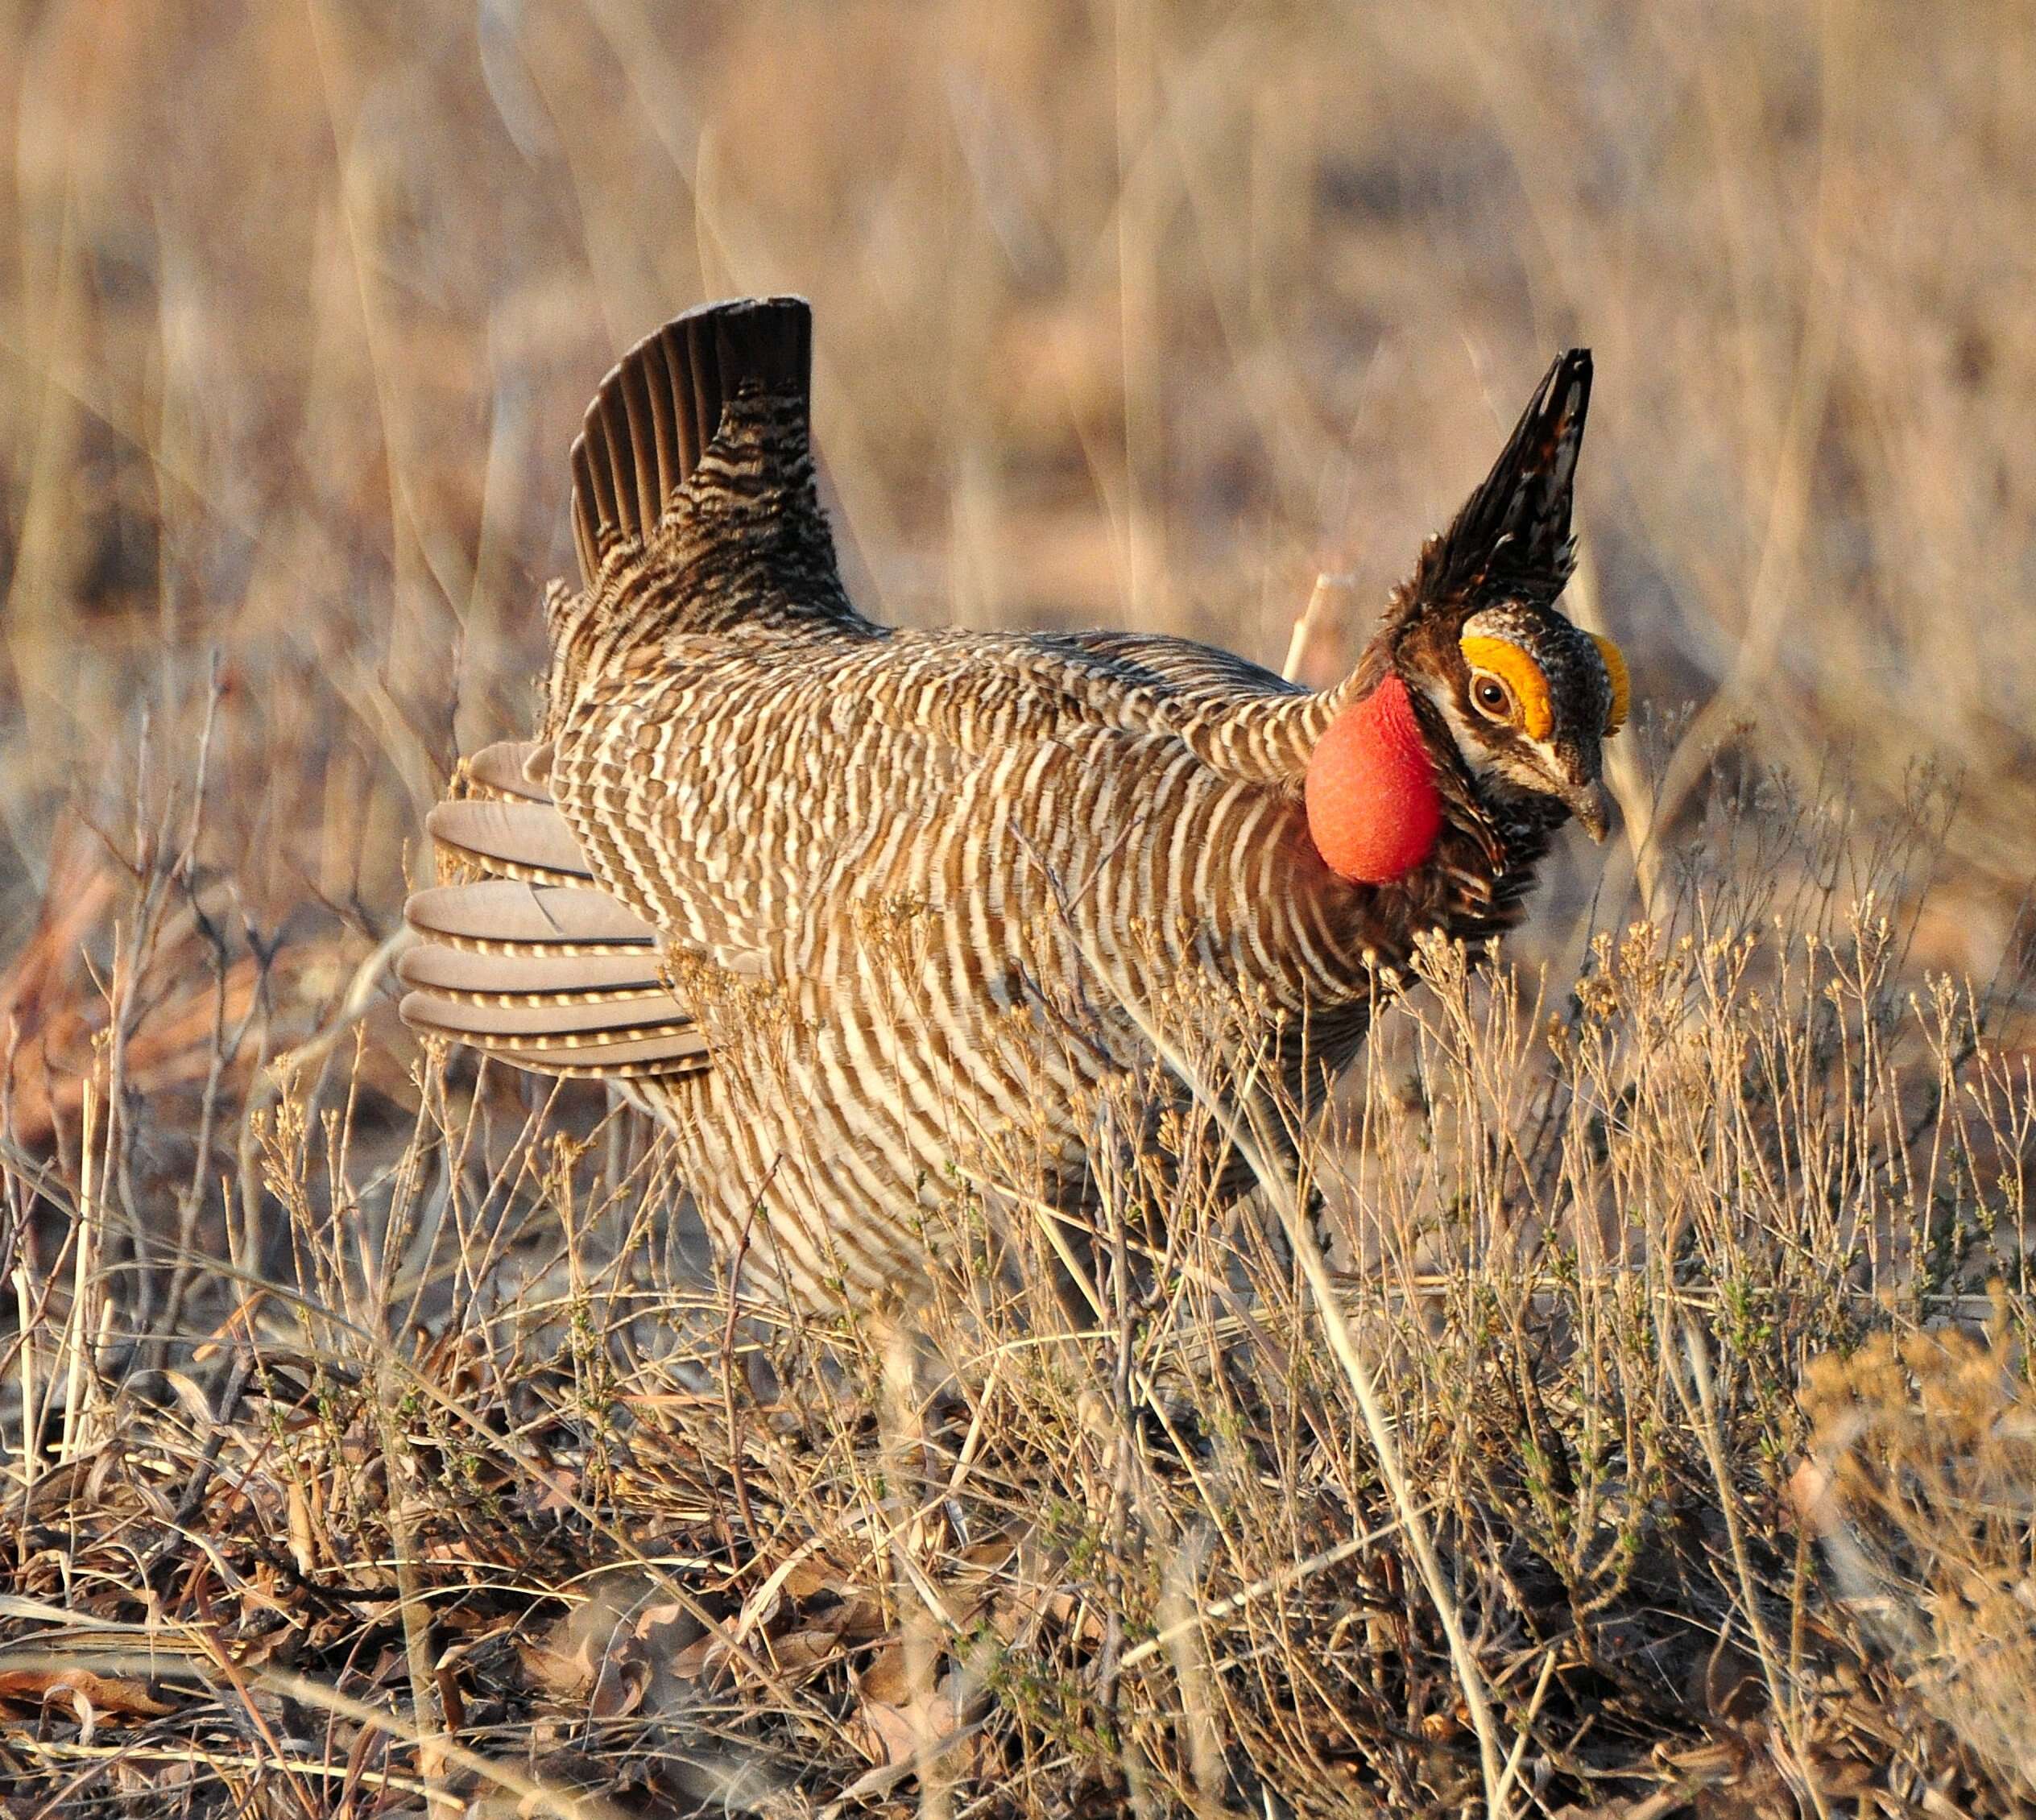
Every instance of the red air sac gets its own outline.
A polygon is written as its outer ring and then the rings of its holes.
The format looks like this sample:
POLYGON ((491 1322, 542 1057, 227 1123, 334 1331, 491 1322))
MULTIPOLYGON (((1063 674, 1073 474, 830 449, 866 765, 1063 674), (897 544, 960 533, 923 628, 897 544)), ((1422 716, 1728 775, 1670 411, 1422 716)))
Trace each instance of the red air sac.
POLYGON ((1443 812, 1433 767, 1403 681, 1390 673, 1372 693, 1341 714, 1323 733, 1311 756, 1305 779, 1305 802, 1310 833, 1321 856, 1332 871, 1347 881, 1382 885, 1406 874, 1429 857, 1440 829, 1443 812))

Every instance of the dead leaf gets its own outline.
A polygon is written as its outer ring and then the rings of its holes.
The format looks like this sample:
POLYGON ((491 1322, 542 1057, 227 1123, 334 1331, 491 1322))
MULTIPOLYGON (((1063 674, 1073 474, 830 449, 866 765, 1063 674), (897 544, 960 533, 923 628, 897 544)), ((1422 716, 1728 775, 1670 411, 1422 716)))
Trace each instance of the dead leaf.
POLYGON ((896 1643, 881 1652, 869 1669, 855 1677, 856 1690, 863 1697, 857 1712, 871 1735, 873 1760, 894 1767, 912 1764, 923 1744, 930 1747, 950 1736, 960 1728, 960 1712, 954 1682, 916 1694, 910 1690, 903 1644, 896 1643))
POLYGON ((556 1516, 570 1513, 577 1508, 581 1485, 578 1473, 563 1468, 540 1469, 532 1467, 528 1475, 539 1488, 531 1504, 536 1515, 556 1516))
POLYGON ((637 1614, 633 1627, 635 1636, 658 1656, 671 1655, 692 1641, 705 1627, 682 1602, 672 1600, 644 1605, 637 1614))
POLYGON ((769 1646, 772 1663, 782 1674, 800 1674, 834 1660, 842 1649, 842 1630, 834 1613, 826 1620, 770 1639, 769 1646))
POLYGON ((802 1602, 826 1592, 846 1598, 851 1590, 846 1575, 832 1562, 817 1553, 806 1556, 786 1572, 780 1584, 783 1593, 796 1602, 802 1602))
POLYGON ((178 1710, 176 1705, 159 1700, 143 1682, 129 1678, 103 1676, 78 1667, 0 1670, 0 1700, 40 1703, 60 1696, 78 1708, 81 1721, 89 1730, 93 1722, 85 1706, 99 1715, 122 1718, 155 1718, 166 1716, 178 1710))
POLYGON ((865 1700, 901 1706, 911 1698, 911 1681, 904 1643, 895 1640, 881 1649, 855 1679, 857 1690, 865 1700))
POLYGON ((858 1712, 875 1739, 874 1760, 891 1767, 912 1763, 919 1747, 919 1735, 907 1708, 883 1702, 865 1700, 858 1712))
POLYGON ((726 1656, 729 1641, 724 1631, 718 1628, 706 1631, 672 1656, 666 1667, 673 1677, 687 1681, 697 1680, 726 1656))
POLYGON ((603 1653, 589 1699, 589 1710, 594 1719, 605 1720, 625 1717, 635 1712, 641 1704, 650 1680, 650 1669, 635 1640, 617 1636, 603 1653))
MULTIPOLYGON (((884 1603, 874 1595, 859 1593, 844 1603, 838 1613, 839 1628, 843 1637, 859 1642, 871 1640, 882 1635, 887 1628, 884 1603)), ((836 1615, 830 1614, 830 1622, 836 1615)))
POLYGON ((517 1648, 526 1675, 540 1690, 563 1698, 578 1698, 592 1690, 597 1675, 597 1663, 606 1636, 612 1632, 614 1615, 598 1599, 591 1599, 563 1615, 540 1640, 519 1640, 517 1648))

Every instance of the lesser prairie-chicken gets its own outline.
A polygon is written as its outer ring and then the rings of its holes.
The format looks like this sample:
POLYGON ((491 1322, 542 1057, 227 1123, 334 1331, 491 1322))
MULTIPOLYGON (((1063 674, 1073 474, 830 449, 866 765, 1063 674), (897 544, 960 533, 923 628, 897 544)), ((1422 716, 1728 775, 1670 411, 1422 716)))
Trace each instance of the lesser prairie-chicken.
MULTIPOLYGON (((1570 815, 1603 837, 1599 747, 1624 713, 1619 656, 1554 610, 1572 565, 1571 491, 1591 376, 1586 353, 1558 358, 1488 477, 1394 594, 1353 675, 1315 693, 1224 651, 1167 636, 897 631, 869 621, 846 598, 815 486, 808 436, 810 316, 803 300, 774 298, 695 310, 637 346, 602 384, 572 454, 573 519, 585 586, 547 593, 551 660, 536 738, 482 751, 428 823, 448 882, 412 896, 408 918, 423 939, 400 962, 408 1021, 533 1070, 602 1078, 671 1125, 691 1190, 748 1292, 815 1305, 864 1300, 921 1279, 926 1210, 954 1188, 957 1160, 1016 1137, 1034 1157, 1033 1193, 1073 1217, 1095 1202, 1102 1090, 1157 1078, 1179 1112, 1190 1089, 1154 1058, 1155 1007, 1202 983, 1225 1006, 1215 1047, 1252 1062, 1233 1070, 1310 1107, 1361 1045, 1386 978, 1428 930, 1477 941, 1513 924, 1554 830, 1570 815)), ((1205 1169, 1222 1196, 1248 1185, 1221 1121, 1163 1115, 1133 1137, 1167 1170, 1205 1169)))

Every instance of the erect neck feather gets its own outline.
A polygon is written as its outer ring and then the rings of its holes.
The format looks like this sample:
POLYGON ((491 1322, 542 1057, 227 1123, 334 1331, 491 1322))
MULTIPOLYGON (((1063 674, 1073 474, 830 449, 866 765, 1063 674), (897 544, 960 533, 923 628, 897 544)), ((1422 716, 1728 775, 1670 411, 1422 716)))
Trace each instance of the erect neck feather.
POLYGON ((1381 885, 1401 877, 1425 862, 1434 848, 1443 821, 1442 803, 1428 747, 1403 680, 1389 670, 1374 690, 1339 713, 1315 745, 1305 774, 1304 799, 1310 832, 1319 854, 1332 871, 1348 882, 1381 885))

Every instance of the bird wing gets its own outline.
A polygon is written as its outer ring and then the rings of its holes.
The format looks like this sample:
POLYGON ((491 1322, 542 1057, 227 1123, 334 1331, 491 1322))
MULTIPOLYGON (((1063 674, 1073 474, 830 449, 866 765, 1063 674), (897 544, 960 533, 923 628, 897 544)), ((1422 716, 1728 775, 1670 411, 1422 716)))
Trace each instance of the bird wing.
POLYGON ((764 649, 689 634, 647 652, 621 689, 577 719, 561 745, 552 779, 561 806, 598 882, 661 931, 670 949, 751 976, 805 981, 857 907, 914 896, 941 898, 947 875, 940 853, 1015 823, 1045 859, 1061 833, 1044 805, 1048 779, 1071 753, 1083 767, 1123 767, 1112 801, 1128 821, 1137 820, 1141 776, 1156 779, 1187 749, 1212 775, 1289 790, 1299 773, 1300 721, 1319 700, 1241 660, 1187 642, 1096 634, 1093 643, 995 634, 902 632, 880 641, 809 643, 764 649))
POLYGON ((1218 647, 1175 636, 1105 629, 1042 636, 1038 642, 1049 647, 1061 645, 1113 667, 1131 680, 1186 697, 1240 702, 1306 694, 1306 690, 1264 666, 1218 647))
POLYGON ((1032 638, 1033 664, 1049 672, 1057 693, 1080 704, 1082 714, 1131 732, 1163 734, 1181 740, 1216 776, 1292 792, 1298 791, 1315 742, 1347 692, 1313 693, 1244 658, 1206 643, 1160 635, 1103 631, 1032 638))
POLYGON ((406 921, 420 940, 398 959, 402 1017, 415 1028, 485 1050, 525 1069, 557 1074, 635 1078, 694 1073, 710 1065, 706 1042, 689 1009, 671 991, 655 928, 599 886, 569 826, 551 801, 545 782, 548 754, 534 744, 500 744, 481 752, 427 820, 447 882, 413 894, 406 904, 406 921))
POLYGON ((407 916, 424 941, 400 962, 407 1021, 544 1072, 627 1077, 689 1073, 712 1065, 706 1039, 670 967, 706 964, 721 975, 821 986, 850 924, 879 905, 939 896, 941 842, 983 838, 999 821, 1015 821, 1050 865, 1057 831, 1041 783, 1078 750, 1081 767, 1152 764, 1155 744, 1235 725, 1240 709, 1305 707, 1313 698, 1240 658, 1186 641, 1107 632, 1045 642, 987 634, 922 634, 761 651, 689 632, 664 640, 555 744, 498 745, 475 756, 454 792, 427 820, 448 883, 412 896, 407 916))

